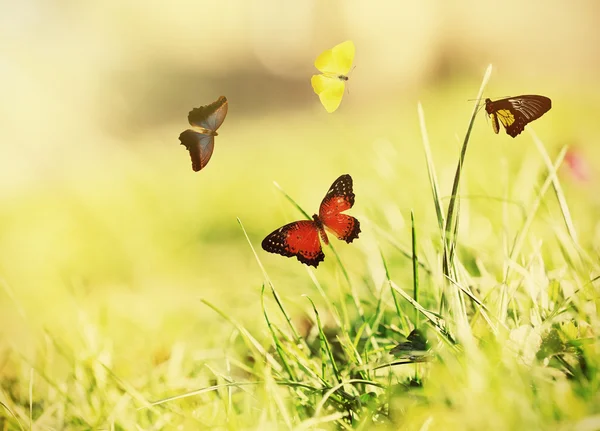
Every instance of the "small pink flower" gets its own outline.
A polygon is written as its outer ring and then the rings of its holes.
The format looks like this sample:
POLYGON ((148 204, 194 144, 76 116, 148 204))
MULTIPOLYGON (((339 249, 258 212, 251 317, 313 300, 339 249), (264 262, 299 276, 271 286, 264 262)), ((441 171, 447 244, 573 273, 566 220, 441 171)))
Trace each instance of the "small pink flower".
POLYGON ((589 163, 582 151, 576 148, 569 148, 565 156, 566 167, 573 178, 581 182, 586 182, 590 181, 591 177, 591 168, 589 163))

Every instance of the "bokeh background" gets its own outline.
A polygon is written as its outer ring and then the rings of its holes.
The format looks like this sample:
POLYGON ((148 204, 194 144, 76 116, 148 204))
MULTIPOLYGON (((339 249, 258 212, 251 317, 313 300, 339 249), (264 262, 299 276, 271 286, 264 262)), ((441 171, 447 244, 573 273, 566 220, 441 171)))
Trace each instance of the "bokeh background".
MULTIPOLYGON (((334 243, 355 277, 361 278, 377 250, 378 238, 372 222, 393 234, 400 243, 410 244, 409 213, 413 208, 424 239, 436 232, 435 212, 431 201, 416 106, 422 101, 443 193, 449 194, 459 148, 485 68, 491 62, 495 68, 485 96, 495 98, 524 94, 542 94, 553 98, 553 109, 532 125, 552 156, 569 144, 588 167, 585 179, 565 167, 560 174, 583 243, 598 240, 600 128, 597 116, 600 99, 600 4, 594 1, 410 2, 240 0, 163 2, 130 0, 94 2, 24 0, 3 1, 0 6, 0 357, 31 359, 48 343, 45 332, 67 339, 75 351, 89 343, 92 328, 110 345, 108 360, 129 377, 148 369, 155 357, 179 344, 189 349, 218 349, 232 329, 199 301, 203 297, 259 331, 264 330, 260 309, 261 274, 236 218, 240 218, 267 269, 296 316, 303 312, 299 294, 315 292, 302 264, 259 250, 262 238, 277 227, 302 217, 273 186, 274 180, 310 213, 315 212, 329 185, 342 173, 350 173, 355 181, 356 204, 351 213, 363 221, 362 237, 351 245, 334 243), (317 54, 349 38, 356 44, 355 66, 339 111, 327 115, 309 84, 317 54), (218 135, 212 160, 204 170, 195 174, 177 135, 187 127, 187 112, 222 95, 229 99, 229 113, 218 135)), ((477 119, 467 160, 463 193, 484 198, 465 201, 462 240, 490 255, 501 240, 494 221, 501 209, 494 198, 503 196, 508 183, 511 199, 518 203, 530 197, 538 183, 542 161, 527 131, 515 139, 493 133, 483 114, 477 119)), ((316 272, 321 279, 334 282, 339 277, 330 254, 316 272)), ((401 275, 410 263, 394 257, 392 270, 401 275)), ((0 374, 15 372, 0 362, 0 374)))

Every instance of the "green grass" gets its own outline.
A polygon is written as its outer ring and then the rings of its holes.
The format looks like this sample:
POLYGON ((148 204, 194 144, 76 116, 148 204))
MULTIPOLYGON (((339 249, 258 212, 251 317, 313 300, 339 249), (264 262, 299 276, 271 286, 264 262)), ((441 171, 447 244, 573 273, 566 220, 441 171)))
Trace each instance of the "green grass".
MULTIPOLYGON (((110 178, 91 168, 84 177, 78 167, 9 201, 0 212, 4 227, 1 238, 0 429, 148 430, 171 429, 491 429, 597 429, 600 416, 598 318, 600 275, 593 207, 558 173, 567 148, 556 151, 544 144, 553 110, 514 140, 493 134, 478 111, 434 109, 418 104, 381 118, 372 116, 369 130, 348 131, 359 111, 324 117, 318 131, 300 129, 282 146, 280 136, 289 136, 285 117, 241 125, 239 131, 224 127, 211 166, 198 175, 192 175, 178 146, 150 148, 144 157, 122 152, 110 178), (356 206, 349 212, 361 219, 361 237, 350 246, 334 240, 318 270, 259 250, 260 240, 275 227, 313 213, 332 179, 347 171, 355 178, 356 206), (406 349, 390 355, 392 347, 415 340, 408 335, 417 327, 425 333, 430 351, 423 357, 406 349), (384 126, 392 114, 402 116, 406 131, 384 126), (452 144, 452 131, 467 125, 461 147, 452 144), (265 137, 256 146, 236 144, 255 133, 265 137), (268 169, 247 165, 260 152, 268 169), (298 167, 310 164, 315 174, 298 176, 298 167), (457 157, 456 172, 444 173, 457 157), (369 135, 382 129, 379 140, 369 135)), ((453 104, 463 96, 440 93, 440 105, 453 104)), ((483 93, 489 70, 477 98, 483 93)))

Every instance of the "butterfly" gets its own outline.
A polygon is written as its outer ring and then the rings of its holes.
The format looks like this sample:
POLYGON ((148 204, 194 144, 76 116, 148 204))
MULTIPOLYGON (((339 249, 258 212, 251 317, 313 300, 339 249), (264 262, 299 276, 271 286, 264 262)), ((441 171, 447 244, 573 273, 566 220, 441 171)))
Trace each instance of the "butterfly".
POLYGON ((533 95, 524 95, 492 101, 489 98, 485 99, 485 108, 492 121, 492 126, 495 133, 499 134, 499 120, 505 128, 506 133, 512 137, 515 137, 523 131, 526 125, 540 117, 551 108, 551 100, 545 96, 533 95))
POLYGON ((324 260, 324 255, 319 238, 327 245, 329 243, 325 228, 329 229, 339 239, 350 243, 357 238, 360 232, 360 223, 356 218, 342 213, 353 206, 355 198, 352 187, 353 183, 351 175, 345 174, 335 180, 321 203, 319 210, 319 215, 313 215, 313 220, 294 221, 276 230, 267 236, 262 242, 262 247, 265 251, 282 255, 288 257, 296 256, 299 261, 307 265, 317 267, 319 263, 324 260))
POLYGON ((193 129, 188 129, 180 134, 179 139, 189 152, 192 163, 192 169, 197 172, 206 166, 212 155, 214 147, 214 137, 218 135, 217 130, 223 122, 228 110, 228 102, 225 96, 220 96, 218 100, 210 104, 196 108, 189 112, 188 116, 188 120, 193 129))
POLYGON ((346 41, 325 51, 316 58, 314 65, 322 74, 312 76, 311 81, 312 86, 326 110, 330 113, 334 112, 340 105, 345 89, 345 84, 348 79, 348 74, 352 65, 355 53, 355 47, 352 41, 346 41))

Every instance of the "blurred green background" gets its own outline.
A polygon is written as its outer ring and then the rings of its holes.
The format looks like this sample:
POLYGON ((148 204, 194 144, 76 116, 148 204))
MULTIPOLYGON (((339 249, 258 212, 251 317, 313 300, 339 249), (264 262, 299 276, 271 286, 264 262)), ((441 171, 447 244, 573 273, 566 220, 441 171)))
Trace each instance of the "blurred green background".
MULTIPOLYGON (((598 241, 600 130, 598 119, 600 58, 600 4, 593 1, 409 2, 239 0, 172 2, 151 1, 61 2, 26 1, 1 3, 0 21, 0 357, 33 357, 46 344, 45 331, 64 337, 75 350, 89 342, 85 325, 92 324, 110 346, 110 362, 121 367, 125 376, 134 375, 178 342, 197 350, 220 345, 232 329, 198 301, 204 297, 250 326, 262 329, 259 295, 263 278, 235 217, 240 217, 267 270, 297 316, 303 311, 298 295, 315 291, 303 267, 295 260, 262 252, 260 242, 267 233, 302 216, 276 191, 274 180, 312 215, 333 180, 345 172, 353 175, 357 199, 352 212, 364 226, 360 239, 352 244, 334 243, 355 278, 362 278, 377 255, 378 238, 373 222, 405 245, 410 241, 409 210, 414 209, 423 239, 437 232, 417 116, 417 101, 423 104, 443 194, 449 194, 461 142, 485 67, 491 62, 495 68, 485 94, 492 99, 521 94, 543 94, 553 99, 553 109, 532 125, 552 156, 564 145, 574 146, 589 165, 591 177, 581 182, 566 168, 560 171, 575 223, 586 246, 598 241), (339 111, 327 115, 310 86, 316 55, 349 38, 356 44, 355 66, 339 111), (187 112, 224 94, 229 100, 229 113, 218 135, 212 160, 202 172, 194 173, 187 153, 176 138, 187 126, 187 112)), ((461 239, 466 247, 479 247, 484 258, 499 249, 501 240, 496 223, 507 183, 513 201, 524 202, 535 189, 543 163, 527 131, 515 139, 493 133, 483 114, 477 118, 467 159, 462 193, 489 197, 464 201, 461 239)), ((316 273, 321 280, 335 280, 334 259, 329 253, 316 273)), ((410 263, 397 256, 392 270, 402 273, 410 263)), ((0 374, 9 375, 12 367, 0 364, 0 374)))

